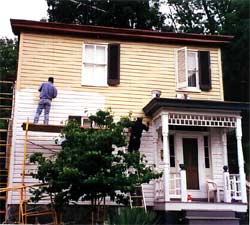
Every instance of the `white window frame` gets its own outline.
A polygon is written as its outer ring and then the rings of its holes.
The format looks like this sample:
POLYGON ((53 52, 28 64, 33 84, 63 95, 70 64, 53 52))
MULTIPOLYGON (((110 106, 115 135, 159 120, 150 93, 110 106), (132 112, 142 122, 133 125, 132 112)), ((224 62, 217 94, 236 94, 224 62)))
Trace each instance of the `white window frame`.
POLYGON ((199 84, 199 63, 198 54, 198 50, 194 49, 188 49, 187 47, 183 47, 183 48, 176 49, 176 90, 179 91, 188 91, 197 92, 201 92, 199 84), (196 86, 194 87, 188 86, 188 53, 190 52, 194 52, 196 56, 196 72, 196 86), (184 60, 184 65, 185 81, 179 82, 179 73, 178 56, 178 52, 183 50, 185 59, 184 60))
POLYGON ((108 44, 106 43, 83 43, 82 52, 82 74, 81 85, 92 86, 108 86, 107 79, 108 58, 108 44), (96 48, 99 46, 104 47, 105 51, 105 58, 104 63, 99 63, 95 61, 96 59, 95 54, 96 56, 96 48), (94 58, 93 62, 87 62, 85 56, 85 50, 87 45, 95 47, 94 48, 94 58), (87 64, 92 65, 93 65, 94 72, 94 76, 93 78, 91 77, 86 78, 85 70, 87 64), (105 76, 99 78, 97 74, 95 74, 95 68, 98 66, 103 66, 105 70, 105 76))

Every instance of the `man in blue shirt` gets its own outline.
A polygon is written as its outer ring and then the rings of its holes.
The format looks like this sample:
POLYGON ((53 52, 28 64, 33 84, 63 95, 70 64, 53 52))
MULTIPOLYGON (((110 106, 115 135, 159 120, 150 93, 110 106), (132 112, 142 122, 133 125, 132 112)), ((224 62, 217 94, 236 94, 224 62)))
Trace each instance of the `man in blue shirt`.
POLYGON ((39 89, 38 90, 40 93, 40 98, 36 113, 34 120, 34 123, 38 123, 40 114, 41 114, 43 109, 44 109, 44 124, 48 124, 49 120, 49 114, 51 106, 51 103, 52 99, 57 97, 57 89, 54 87, 53 82, 54 84, 54 79, 53 77, 49 77, 47 82, 42 83, 39 89))

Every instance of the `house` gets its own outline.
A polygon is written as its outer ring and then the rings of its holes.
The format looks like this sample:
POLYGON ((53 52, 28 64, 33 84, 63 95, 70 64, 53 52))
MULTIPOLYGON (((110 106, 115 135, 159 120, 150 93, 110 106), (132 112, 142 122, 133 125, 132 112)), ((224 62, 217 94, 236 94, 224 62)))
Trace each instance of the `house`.
MULTIPOLYGON (((205 211, 214 210, 221 211, 246 212, 247 207, 246 181, 242 145, 241 110, 245 107, 238 103, 224 101, 223 90, 221 52, 221 46, 229 43, 233 37, 229 36, 172 33, 80 25, 73 25, 12 19, 11 23, 13 31, 19 38, 19 51, 18 68, 15 93, 15 107, 13 113, 13 137, 9 176, 9 187, 25 184, 31 184, 35 181, 30 177, 21 178, 24 151, 25 133, 21 127, 24 122, 32 122, 38 101, 38 88, 41 82, 46 81, 51 74, 55 80, 55 85, 58 89, 58 96, 53 102, 50 115, 50 124, 59 126, 68 120, 69 116, 79 116, 83 119, 98 109, 111 108, 117 118, 132 112, 134 117, 143 116, 145 121, 150 121, 150 131, 143 134, 140 152, 146 155, 149 164, 156 164, 157 168, 163 171, 163 178, 143 186, 144 193, 147 206, 157 210, 173 211, 190 210, 201 210, 205 211), (236 130, 239 174, 229 174, 227 151, 227 133, 236 130)), ((27 154, 37 151, 43 151, 49 155, 49 148, 55 148, 54 139, 58 137, 58 133, 50 132, 28 131, 27 154)), ((18 190, 8 191, 8 209, 20 203, 20 194, 18 190)))

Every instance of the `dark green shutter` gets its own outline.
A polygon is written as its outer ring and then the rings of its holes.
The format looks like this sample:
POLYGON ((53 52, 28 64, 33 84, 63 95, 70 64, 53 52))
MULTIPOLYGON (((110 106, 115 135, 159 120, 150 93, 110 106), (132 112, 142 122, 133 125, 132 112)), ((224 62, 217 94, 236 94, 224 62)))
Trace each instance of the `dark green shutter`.
POLYGON ((120 44, 109 44, 108 49, 108 84, 111 85, 118 85, 120 82, 120 44))
POLYGON ((208 51, 199 51, 199 75, 200 89, 203 91, 207 91, 211 90, 212 86, 211 85, 211 77, 210 60, 210 52, 208 51))

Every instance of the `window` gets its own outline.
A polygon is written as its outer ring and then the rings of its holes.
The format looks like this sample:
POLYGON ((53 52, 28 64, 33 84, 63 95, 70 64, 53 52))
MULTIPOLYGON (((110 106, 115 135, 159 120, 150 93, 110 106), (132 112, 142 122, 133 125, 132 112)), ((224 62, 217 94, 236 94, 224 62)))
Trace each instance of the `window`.
POLYGON ((71 120, 75 121, 77 124, 83 128, 94 128, 95 126, 95 125, 94 121, 91 121, 88 116, 70 116, 72 115, 68 116, 68 120, 70 121, 71 120))
POLYGON ((209 149, 208 136, 204 136, 204 148, 205 162, 205 168, 210 168, 209 153, 209 149))
POLYGON ((83 44, 83 58, 82 81, 82 85, 100 86, 115 85, 119 84, 120 76, 120 44, 83 44))
POLYGON ((174 139, 174 135, 169 135, 169 142, 170 158, 170 167, 175 167, 175 150, 174 139))
POLYGON ((180 90, 196 90, 209 91, 211 88, 211 84, 210 61, 210 55, 209 51, 201 51, 189 50, 185 47, 177 50, 177 88, 180 90))

